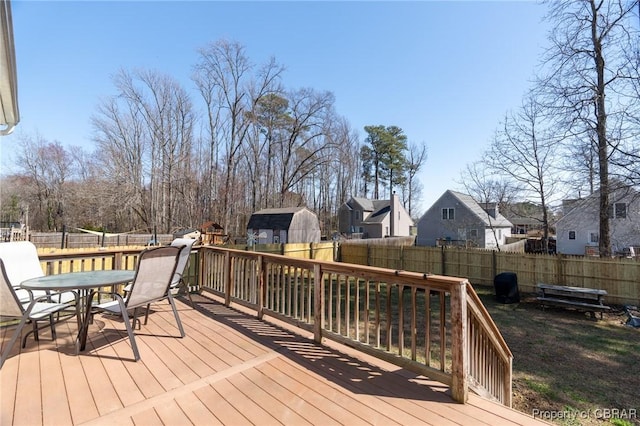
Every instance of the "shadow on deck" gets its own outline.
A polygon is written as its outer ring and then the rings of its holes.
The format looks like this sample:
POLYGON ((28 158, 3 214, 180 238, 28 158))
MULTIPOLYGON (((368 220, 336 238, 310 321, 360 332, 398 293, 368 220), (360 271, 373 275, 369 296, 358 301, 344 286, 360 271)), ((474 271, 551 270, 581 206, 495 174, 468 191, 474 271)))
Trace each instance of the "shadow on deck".
MULTIPOLYGON (((57 341, 52 342, 47 331, 37 343, 30 338, 25 349, 15 348, 0 372, 0 424, 227 424, 231 425, 310 424, 434 424, 544 424, 527 415, 471 394, 468 404, 457 404, 449 395, 447 386, 335 343, 317 344, 305 333, 274 321, 260 321, 240 307, 225 307, 218 299, 194 295, 195 307, 181 301, 178 305, 187 336, 180 340, 169 306, 163 303, 154 306, 147 325, 136 333, 142 359, 135 363, 123 325, 114 318, 98 316, 89 331, 88 351, 76 356, 74 350, 75 324, 72 320, 59 325, 57 341)), ((1 332, 3 346, 10 338, 10 329, 1 332)))

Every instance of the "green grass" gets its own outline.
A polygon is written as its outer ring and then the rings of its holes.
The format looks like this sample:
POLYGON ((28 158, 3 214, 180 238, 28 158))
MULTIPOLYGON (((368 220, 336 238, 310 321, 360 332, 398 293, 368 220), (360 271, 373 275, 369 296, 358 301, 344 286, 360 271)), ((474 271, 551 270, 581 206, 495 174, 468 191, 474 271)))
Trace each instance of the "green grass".
POLYGON ((496 303, 492 287, 475 287, 483 302, 489 311, 513 353, 514 391, 514 408, 530 414, 533 409, 556 411, 574 410, 588 415, 573 419, 560 420, 555 423, 585 425, 609 423, 620 425, 640 425, 640 330, 624 325, 626 317, 620 309, 614 309, 601 320, 591 319, 587 314, 568 309, 552 308, 540 309, 533 295, 521 295, 521 303, 507 305, 496 303), (627 418, 597 418, 596 413, 611 409, 626 410, 636 410, 637 415, 627 418))

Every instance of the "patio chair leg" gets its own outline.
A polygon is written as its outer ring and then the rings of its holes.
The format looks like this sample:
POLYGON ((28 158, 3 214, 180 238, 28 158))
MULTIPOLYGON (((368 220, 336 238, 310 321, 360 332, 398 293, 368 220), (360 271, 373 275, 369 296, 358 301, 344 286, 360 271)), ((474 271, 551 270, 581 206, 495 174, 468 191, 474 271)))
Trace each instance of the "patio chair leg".
MULTIPOLYGON (((34 339, 35 341, 39 341, 38 329, 37 325, 37 321, 33 321, 32 324, 32 328, 33 328, 31 332, 34 334, 34 339)), ((26 343, 26 338, 25 341, 26 343)), ((23 346, 24 348, 24 343, 23 346)))
POLYGON ((145 318, 144 325, 147 325, 148 321, 149 312, 150 308, 150 304, 147 304, 146 310, 145 313, 145 318))
POLYGON ((138 309, 137 307, 133 309, 132 326, 135 331, 136 325, 136 321, 139 325, 138 326, 138 329, 141 329, 141 325, 142 325, 139 319, 138 318, 138 309))
POLYGON ((20 336, 23 328, 27 321, 27 317, 25 314, 22 318, 18 326, 14 332, 9 342, 0 356, 0 369, 8 357, 19 336, 20 336))
POLYGON ((180 332, 180 336, 184 338, 185 334, 176 306, 172 296, 170 292, 168 294, 168 299, 171 306, 180 332))
POLYGON ((194 305, 194 303, 191 294, 189 290, 189 286, 188 285, 185 281, 181 279, 181 285, 183 286, 188 297, 192 306, 194 305))
MULTIPOLYGON (((121 304, 121 310, 124 322, 130 341, 134 355, 134 360, 137 361, 141 358, 140 357, 134 334, 130 320, 127 311, 126 307, 119 299, 119 303, 121 304)), ((133 320, 135 325, 136 309, 134 309, 134 316, 133 320)))
POLYGON ((49 315, 50 327, 51 327, 52 339, 53 340, 55 341, 57 337, 55 327, 55 322, 52 314, 50 317, 49 315))

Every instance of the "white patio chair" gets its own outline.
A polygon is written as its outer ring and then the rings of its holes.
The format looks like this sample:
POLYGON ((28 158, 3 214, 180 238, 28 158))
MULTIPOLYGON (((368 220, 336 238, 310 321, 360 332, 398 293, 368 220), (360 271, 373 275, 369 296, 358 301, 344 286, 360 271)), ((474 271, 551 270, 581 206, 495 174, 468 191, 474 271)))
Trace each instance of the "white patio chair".
POLYGON ((184 247, 166 246, 145 250, 140 254, 135 277, 124 299, 119 293, 101 292, 95 292, 111 294, 114 300, 92 306, 90 315, 86 316, 83 326, 84 334, 93 314, 102 312, 121 316, 125 325, 136 361, 140 359, 140 357, 133 330, 136 323, 138 308, 147 307, 147 311, 145 319, 145 325, 148 318, 148 306, 152 303, 167 299, 173 311, 181 338, 185 335, 172 294, 169 290, 176 268, 180 252, 184 247), (130 321, 128 310, 133 310, 133 316, 130 321))
POLYGON ((54 293, 48 293, 44 291, 30 291, 20 288, 20 284, 24 281, 33 278, 41 277, 45 275, 42 269, 35 245, 28 241, 18 241, 12 242, 0 243, 0 259, 4 261, 8 281, 13 286, 20 301, 24 302, 28 302, 32 297, 37 298, 47 294, 56 295, 55 301, 60 302, 68 302, 74 299, 74 295, 70 292, 54 293))
POLYGON ((187 283, 183 278, 189 261, 192 248, 196 240, 189 238, 177 238, 172 241, 171 246, 184 246, 180 253, 177 266, 172 281, 170 289, 176 295, 179 287, 183 287, 192 305, 194 304, 187 283))
MULTIPOLYGON (((24 281, 33 278, 41 277, 45 275, 42 269, 35 245, 28 241, 16 241, 0 243, 0 259, 4 262, 6 274, 6 278, 15 291, 17 298, 23 303, 27 303, 34 299, 42 300, 44 296, 50 296, 50 301, 61 303, 68 303, 73 301, 77 295, 73 292, 48 292, 39 290, 31 291, 20 288, 20 284, 24 281)), ((33 326, 34 338, 38 341, 38 328, 37 321, 33 321, 33 326)))
POLYGON ((51 302, 50 295, 46 294, 33 298, 26 302, 20 300, 14 288, 11 284, 8 278, 7 269, 4 261, 0 258, 0 315, 3 319, 12 318, 20 319, 18 326, 14 331, 9 342, 5 347, 0 356, 0 369, 8 357, 15 343, 20 336, 25 325, 29 322, 33 322, 35 329, 31 330, 25 335, 21 346, 25 348, 27 335, 32 332, 36 335, 37 329, 37 322, 43 320, 49 319, 49 324, 40 328, 51 326, 52 339, 56 339, 54 315, 73 307, 76 311, 72 314, 78 318, 78 323, 80 316, 78 298, 77 292, 68 292, 74 294, 74 300, 67 302, 51 302))

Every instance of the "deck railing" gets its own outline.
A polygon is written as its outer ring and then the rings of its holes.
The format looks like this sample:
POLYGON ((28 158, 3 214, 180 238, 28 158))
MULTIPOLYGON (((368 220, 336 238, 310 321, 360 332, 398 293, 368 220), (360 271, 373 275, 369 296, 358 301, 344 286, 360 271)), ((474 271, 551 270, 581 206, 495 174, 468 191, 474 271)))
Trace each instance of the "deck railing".
POLYGON ((432 275, 350 264, 293 258, 284 256, 207 246, 200 248, 200 288, 225 298, 225 303, 238 303, 255 309, 259 318, 267 314, 313 332, 315 341, 330 338, 450 385, 453 397, 459 402, 466 402, 469 388, 511 407, 512 355, 494 323, 467 279, 432 275))
MULTIPOLYGON (((222 296, 228 306, 232 301, 255 309, 259 318, 267 314, 313 332, 315 341, 329 338, 447 384, 456 400, 462 402, 466 401, 469 388, 511 407, 512 355, 493 321, 467 279, 408 272, 360 265, 302 259, 279 255, 228 249, 212 246, 202 246, 192 252, 192 261, 186 276, 189 285, 222 296)), ((115 249, 83 252, 40 254, 40 259, 47 274, 106 269, 135 269, 140 249, 121 250, 115 249)))
POLYGON ((137 264, 137 260, 141 250, 133 248, 128 250, 117 249, 84 250, 80 251, 66 252, 40 253, 39 257, 44 269, 45 273, 49 275, 71 272, 91 271, 96 270, 134 270, 137 264))

